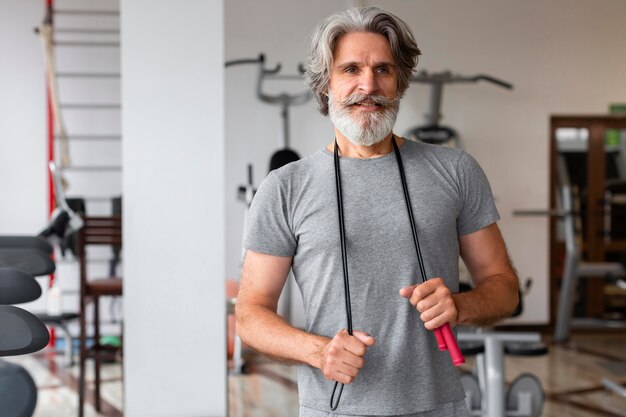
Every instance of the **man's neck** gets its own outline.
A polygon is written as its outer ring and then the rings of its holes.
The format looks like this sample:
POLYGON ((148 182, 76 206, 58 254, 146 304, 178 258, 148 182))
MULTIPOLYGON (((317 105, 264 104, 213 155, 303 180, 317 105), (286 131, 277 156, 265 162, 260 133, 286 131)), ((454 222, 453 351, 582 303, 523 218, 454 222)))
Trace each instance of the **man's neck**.
MULTIPOLYGON (((382 141, 370 146, 355 145, 346 138, 340 133, 340 132, 335 131, 336 138, 338 145, 340 155, 345 157, 362 159, 377 158, 388 154, 393 151, 392 139, 393 133, 389 133, 382 141)), ((330 152, 334 152, 334 142, 327 146, 327 148, 330 152)), ((399 146, 403 143, 403 139, 399 137, 395 137, 399 146)))

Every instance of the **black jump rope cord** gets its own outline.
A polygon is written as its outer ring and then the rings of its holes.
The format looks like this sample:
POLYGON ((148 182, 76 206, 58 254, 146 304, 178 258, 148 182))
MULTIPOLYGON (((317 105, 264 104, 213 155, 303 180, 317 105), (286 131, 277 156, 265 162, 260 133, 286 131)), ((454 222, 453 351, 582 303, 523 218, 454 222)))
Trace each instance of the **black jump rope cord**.
POLYGON ((404 170, 399 148, 395 139, 395 134, 392 137, 392 142, 398 166, 406 204, 409 219, 415 248, 416 249, 417 257, 422 283, 426 282, 427 278, 422 255, 420 247, 413 213, 404 170))
MULTIPOLYGON (((349 334, 353 336, 351 304, 350 297, 346 242, 342 192, 340 170, 338 147, 337 141, 335 137, 334 150, 334 161, 336 189, 338 209, 339 227, 342 259, 347 321, 347 330, 349 334)), ((414 243, 422 282, 425 282, 427 278, 425 270, 412 209, 411 205, 402 161, 399 149, 394 135, 392 135, 392 142, 396 158, 403 190, 414 243)), ((336 403, 334 399, 339 382, 335 381, 330 401, 330 407, 332 411, 336 410, 339 404, 343 390, 345 384, 341 384, 340 389, 338 393, 336 403)))
MULTIPOLYGON (((351 306, 349 286, 347 254, 344 219, 343 205, 340 170, 339 163, 338 145, 335 137, 334 152, 334 162, 338 210, 339 226, 342 260, 345 297, 345 301, 347 320, 347 330, 349 335, 353 336, 351 306)), ((344 387, 344 384, 341 384, 336 403, 334 403, 334 398, 339 382, 336 381, 331 395, 330 404, 331 410, 335 411, 339 404, 344 387)))

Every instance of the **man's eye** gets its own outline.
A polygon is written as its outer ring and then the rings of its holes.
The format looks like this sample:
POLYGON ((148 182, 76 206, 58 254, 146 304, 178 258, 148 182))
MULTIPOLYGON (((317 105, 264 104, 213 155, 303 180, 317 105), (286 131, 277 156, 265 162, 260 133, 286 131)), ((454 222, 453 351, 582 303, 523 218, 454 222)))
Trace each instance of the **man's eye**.
POLYGON ((359 70, 355 67, 347 67, 345 70, 346 73, 355 73, 359 70))
POLYGON ((377 67, 377 72, 381 74, 386 74, 390 73, 390 71, 388 67, 379 67, 378 69, 377 67))

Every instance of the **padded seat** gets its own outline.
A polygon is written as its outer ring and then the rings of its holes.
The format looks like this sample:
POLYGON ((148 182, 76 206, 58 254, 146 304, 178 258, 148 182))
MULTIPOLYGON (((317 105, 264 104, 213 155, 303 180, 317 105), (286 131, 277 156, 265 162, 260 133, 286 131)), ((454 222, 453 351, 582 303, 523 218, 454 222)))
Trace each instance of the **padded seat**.
POLYGON ((25 249, 34 249, 39 250, 49 255, 53 253, 53 248, 51 244, 42 238, 34 236, 8 236, 4 235, 0 237, 0 248, 25 249))
POLYGON ((484 353, 485 350, 484 343, 480 342, 472 341, 458 341, 458 345, 461 351, 464 356, 473 356, 484 353))
POLYGON ((34 277, 50 274, 55 271, 55 264, 51 259, 49 254, 36 249, 28 248, 16 248, 0 247, 0 267, 6 267, 20 270, 34 277))
POLYGON ((516 356, 539 356, 544 355, 548 353, 548 347, 545 343, 541 342, 510 342, 504 344, 504 350, 505 354, 516 356))
POLYGON ((38 392, 35 382, 29 373, 20 365, 4 361, 0 361, 0 393, 1 415, 4 417, 31 417, 34 413, 37 403, 38 392))
POLYGON ((13 356, 36 352, 44 348, 49 343, 49 332, 45 325, 35 316, 29 312, 14 306, 6 305, 0 305, 0 329, 3 335, 0 339, 0 356, 13 356))
POLYGON ((122 294, 122 287, 123 283, 121 278, 117 277, 113 277, 109 278, 105 278, 97 279, 91 281, 87 283, 87 291, 91 294, 95 296, 118 296, 122 294))
POLYGON ((18 304, 33 301, 39 298, 42 292, 41 288, 34 278, 25 272, 5 267, 0 267, 0 304, 4 305, 9 304, 18 304))

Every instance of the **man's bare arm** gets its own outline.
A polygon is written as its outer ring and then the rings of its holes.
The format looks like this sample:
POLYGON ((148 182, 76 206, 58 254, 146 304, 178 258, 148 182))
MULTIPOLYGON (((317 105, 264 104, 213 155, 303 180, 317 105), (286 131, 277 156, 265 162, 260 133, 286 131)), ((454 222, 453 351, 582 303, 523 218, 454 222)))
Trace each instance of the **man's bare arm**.
POLYGON ((292 257, 281 257, 247 251, 244 263, 242 277, 236 307, 236 315, 237 331, 243 342, 260 352, 285 361, 307 364, 321 370, 327 378, 344 383, 351 383, 364 363, 362 358, 367 347, 375 343, 374 338, 363 332, 355 331, 354 336, 349 336, 345 330, 338 332, 333 339, 309 333, 292 326, 277 315, 277 304, 291 265, 292 257))
POLYGON ((489 325, 510 316, 515 309, 519 301, 519 280, 510 260, 506 247, 497 224, 493 224, 478 231, 459 238, 461 252, 461 256, 472 278, 474 289, 468 292, 452 295, 457 309, 457 323, 464 325, 489 325))
POLYGON ((305 363, 319 368, 323 348, 328 340, 322 337, 312 335, 293 327, 285 321, 276 313, 278 300, 288 275, 292 258, 274 256, 248 251, 245 258, 239 292, 237 297, 236 310, 237 331, 243 342, 259 351, 282 360, 294 362, 305 363))

